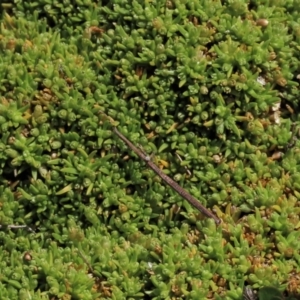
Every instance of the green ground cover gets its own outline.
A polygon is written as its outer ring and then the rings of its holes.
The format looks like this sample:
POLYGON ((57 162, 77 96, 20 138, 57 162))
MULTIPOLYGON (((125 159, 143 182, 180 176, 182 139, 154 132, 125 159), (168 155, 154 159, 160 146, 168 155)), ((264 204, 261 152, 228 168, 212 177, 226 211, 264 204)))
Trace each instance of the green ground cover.
POLYGON ((267 0, 259 1, 230 0, 226 1, 182 0, 124 1, 59 0, 1 2, 0 55, 0 299, 173 299, 300 299, 300 143, 299 139, 300 21, 300 1, 267 0), (111 117, 120 131, 148 154, 154 153, 154 162, 223 221, 219 226, 205 217, 167 186, 113 133, 111 124, 102 118, 101 110, 111 117), (9 225, 25 225, 32 229, 12 229, 9 225))

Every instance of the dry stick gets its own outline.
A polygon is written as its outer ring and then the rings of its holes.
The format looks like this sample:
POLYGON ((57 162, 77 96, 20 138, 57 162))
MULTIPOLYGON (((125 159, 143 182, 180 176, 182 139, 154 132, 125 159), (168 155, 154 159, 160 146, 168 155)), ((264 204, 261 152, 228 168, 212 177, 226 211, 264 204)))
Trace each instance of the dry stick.
MULTIPOLYGON (((191 176, 192 175, 189 169, 185 166, 184 167, 189 176, 191 176)), ((178 158, 180 161, 181 163, 182 161, 182 160, 179 154, 175 152, 175 154, 178 158)))
POLYGON ((26 225, 3 225, 5 226, 1 225, 0 224, 0 229, 3 228, 14 229, 18 229, 25 228, 31 232, 35 233, 35 231, 30 227, 26 225))
POLYGON ((113 127, 113 130, 116 135, 132 150, 164 181, 166 183, 180 195, 184 198, 192 205, 201 212, 208 217, 213 218, 217 225, 220 224, 221 220, 210 211, 206 208, 197 200, 190 194, 179 185, 172 179, 164 173, 162 171, 158 166, 151 161, 149 156, 146 155, 129 141, 124 135, 120 133, 116 127, 113 127))
POLYGON ((89 269, 89 273, 90 271, 93 275, 94 273, 94 271, 91 265, 83 254, 78 248, 77 250, 78 252, 88 267, 89 269))

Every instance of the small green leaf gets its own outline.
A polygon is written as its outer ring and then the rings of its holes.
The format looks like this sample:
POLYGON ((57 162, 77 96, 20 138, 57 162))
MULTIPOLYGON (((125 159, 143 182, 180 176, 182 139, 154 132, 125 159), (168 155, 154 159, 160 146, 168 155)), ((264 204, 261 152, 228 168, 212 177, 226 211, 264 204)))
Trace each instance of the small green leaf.
POLYGON ((26 200, 32 200, 32 196, 23 190, 24 189, 18 188, 18 190, 26 200))
POLYGON ((63 168, 62 167, 61 172, 66 173, 74 174, 77 175, 78 173, 78 171, 74 168, 63 168))
POLYGON ((260 289, 258 293, 259 299, 260 300, 278 300, 283 299, 282 293, 277 289, 274 287, 264 287, 260 289))
POLYGON ((72 189, 73 184, 72 183, 68 185, 56 193, 55 195, 60 195, 64 194, 68 192, 72 189))
POLYGON ((182 79, 179 83, 179 88, 183 86, 186 82, 185 78, 183 81, 182 79))
POLYGON ((158 152, 161 153, 162 152, 169 147, 169 144, 165 143, 164 143, 159 147, 158 152))

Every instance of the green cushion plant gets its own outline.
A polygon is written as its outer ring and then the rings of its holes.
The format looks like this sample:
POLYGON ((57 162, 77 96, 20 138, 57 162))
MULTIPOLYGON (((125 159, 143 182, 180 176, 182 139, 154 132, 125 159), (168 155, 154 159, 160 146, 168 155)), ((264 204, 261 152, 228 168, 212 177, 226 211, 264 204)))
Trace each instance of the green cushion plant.
POLYGON ((0 52, 0 279, 0 299, 245 299, 257 297, 261 299, 296 299, 300 295, 299 282, 300 151, 299 134, 299 1, 176 1, 67 1, 19 1, 1 3, 0 52), (219 226, 202 215, 167 186, 114 135, 111 124, 102 118, 100 110, 111 117, 121 132, 147 154, 155 153, 153 162, 223 220, 219 226), (28 225, 18 230, 10 225, 28 225))

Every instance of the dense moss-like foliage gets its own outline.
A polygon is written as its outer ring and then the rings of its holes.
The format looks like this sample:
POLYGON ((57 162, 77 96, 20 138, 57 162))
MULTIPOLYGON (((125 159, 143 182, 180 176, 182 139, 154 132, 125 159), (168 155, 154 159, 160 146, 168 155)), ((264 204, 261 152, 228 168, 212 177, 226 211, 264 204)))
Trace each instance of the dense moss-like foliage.
POLYGON ((300 1, 176 1, 66 1, 16 1, 1 4, 0 50, 0 256, 0 299, 242 299, 274 297, 299 297, 300 257, 300 206, 299 79, 300 1), (223 220, 219 227, 203 216, 165 185, 113 134, 111 126, 99 112, 105 112, 124 135, 148 153, 155 153, 154 162, 223 220), (14 225, 28 225, 32 230, 10 228, 14 225))

